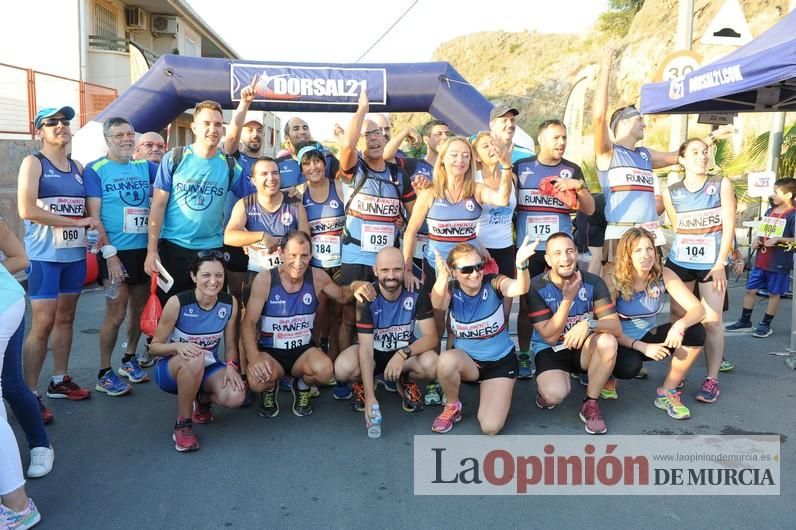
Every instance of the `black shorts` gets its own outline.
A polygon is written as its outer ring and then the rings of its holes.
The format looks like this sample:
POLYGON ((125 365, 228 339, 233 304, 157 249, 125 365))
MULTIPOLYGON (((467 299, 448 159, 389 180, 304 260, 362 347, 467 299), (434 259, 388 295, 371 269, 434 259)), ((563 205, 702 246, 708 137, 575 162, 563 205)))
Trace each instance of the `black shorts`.
POLYGON ((315 347, 314 341, 310 341, 309 345, 302 346, 298 348, 288 349, 280 349, 276 348, 260 347, 260 350, 265 352, 272 356, 283 368, 286 376, 290 377, 295 363, 301 355, 311 348, 315 347))
POLYGON ((482 361, 474 360, 479 370, 478 381, 482 381, 497 378, 505 378, 516 379, 519 367, 519 363, 514 348, 503 357, 494 361, 482 361))
POLYGON ((247 272, 248 268, 248 256, 244 251, 242 247, 237 247, 224 245, 223 250, 229 254, 230 258, 227 264, 227 270, 231 272, 241 272, 239 273, 247 272))
POLYGON ((545 256, 546 252, 543 250, 537 250, 531 257, 529 261, 529 272, 531 279, 545 272, 547 268, 547 264, 545 260, 545 256))
MULTIPOLYGON (((190 271, 197 259, 199 250, 188 249, 165 239, 160 239, 158 246, 158 251, 161 263, 164 267, 174 279, 174 284, 168 293, 164 293, 162 290, 158 289, 157 293, 162 305, 164 305, 170 296, 174 295, 187 290, 193 289, 195 285, 190 276, 190 271)), ((223 248, 207 249, 208 250, 217 250, 223 252, 223 248)), ((226 289, 227 281, 225 276, 224 289, 226 289)))
POLYGON ((423 262, 423 270, 421 290, 425 292, 430 293, 433 286, 436 281, 436 272, 435 270, 428 261, 424 259, 423 262))
POLYGON ((387 352, 379 350, 374 350, 374 359, 375 363, 374 370, 374 375, 379 375, 383 374, 385 370, 387 365, 394 355, 395 352, 387 352))
POLYGON ((337 267, 321 268, 331 279, 334 283, 341 286, 345 284, 342 283, 342 271, 341 266, 335 266, 337 267))
POLYGON ((516 248, 512 245, 501 249, 496 249, 488 248, 487 250, 491 256, 496 262, 498 266, 499 273, 511 278, 516 278, 516 263, 515 265, 516 248))
POLYGON ((539 351, 535 356, 536 374, 537 378, 541 373, 551 370, 560 370, 571 373, 584 373, 588 371, 581 367, 581 349, 573 350, 566 348, 556 351, 551 347, 539 351))
POLYGON ((709 277, 707 280, 706 277, 710 272, 710 270, 703 270, 689 269, 676 264, 667 259, 664 266, 676 274, 683 282, 687 283, 693 281, 700 283, 707 283, 712 281, 709 277))
POLYGON ((340 266, 342 285, 349 285, 355 281, 365 281, 372 282, 376 281, 372 266, 360 264, 348 264, 344 263, 340 266))
MULTIPOLYGON (((147 254, 147 249, 132 249, 130 250, 118 250, 117 255, 128 276, 124 282, 128 285, 136 285, 150 282, 150 277, 144 272, 144 264, 147 254)), ((106 260, 99 254, 98 260, 100 284, 109 277, 106 260)))
MULTIPOLYGON (((654 361, 642 353, 634 349, 619 345, 617 352, 617 357, 613 372, 614 377, 621 379, 630 379, 636 376, 642 367, 643 362, 654 361)), ((699 323, 686 329, 683 338, 683 345, 691 347, 701 347, 705 344, 706 333, 702 324, 699 323)), ((643 336, 639 341, 650 344, 660 344, 664 342, 672 324, 666 323, 652 329, 643 336)), ((666 348, 672 353, 675 351, 671 348, 666 348)))

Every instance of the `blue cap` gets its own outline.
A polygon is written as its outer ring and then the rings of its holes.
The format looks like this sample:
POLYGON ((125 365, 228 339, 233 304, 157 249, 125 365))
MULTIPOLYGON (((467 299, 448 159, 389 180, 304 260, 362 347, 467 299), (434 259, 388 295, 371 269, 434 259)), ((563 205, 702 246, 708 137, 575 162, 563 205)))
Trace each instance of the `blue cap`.
POLYGON ((73 108, 69 106, 64 106, 59 108, 51 107, 41 109, 36 115, 34 119, 34 128, 39 129, 44 120, 60 113, 64 116, 65 119, 70 120, 74 118, 75 112, 73 108))
POLYGON ((300 165, 305 154, 315 151, 320 152, 322 159, 324 156, 324 150, 322 145, 318 142, 314 142, 303 147, 298 151, 296 159, 300 165))

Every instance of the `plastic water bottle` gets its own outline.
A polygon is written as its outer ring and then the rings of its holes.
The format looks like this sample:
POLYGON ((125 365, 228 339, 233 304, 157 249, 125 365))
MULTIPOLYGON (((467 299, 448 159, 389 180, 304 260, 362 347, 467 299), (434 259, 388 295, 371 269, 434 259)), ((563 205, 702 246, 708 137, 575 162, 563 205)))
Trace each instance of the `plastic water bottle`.
POLYGON ((381 434, 381 430, 382 418, 378 404, 373 404, 371 409, 370 422, 368 428, 368 437, 373 439, 380 438, 381 434))
POLYGON ((97 254, 100 249, 99 245, 100 235, 99 231, 94 229, 90 229, 86 231, 86 236, 88 247, 89 252, 93 254, 97 254))
MULTIPOLYGON (((123 279, 120 283, 112 279, 108 285, 105 290, 105 297, 111 300, 114 300, 118 297, 120 284, 125 280, 123 279)), ((123 277, 128 279, 129 275, 122 265, 123 277)))

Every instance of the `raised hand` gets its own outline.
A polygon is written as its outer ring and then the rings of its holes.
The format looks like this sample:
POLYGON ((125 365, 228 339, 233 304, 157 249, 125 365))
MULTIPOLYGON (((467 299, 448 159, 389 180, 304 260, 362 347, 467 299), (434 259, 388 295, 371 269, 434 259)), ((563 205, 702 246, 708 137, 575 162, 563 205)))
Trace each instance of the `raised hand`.
POLYGON ((564 281, 562 287, 562 293, 565 298, 571 301, 576 297, 580 289, 581 285, 581 273, 577 270, 572 276, 564 281))

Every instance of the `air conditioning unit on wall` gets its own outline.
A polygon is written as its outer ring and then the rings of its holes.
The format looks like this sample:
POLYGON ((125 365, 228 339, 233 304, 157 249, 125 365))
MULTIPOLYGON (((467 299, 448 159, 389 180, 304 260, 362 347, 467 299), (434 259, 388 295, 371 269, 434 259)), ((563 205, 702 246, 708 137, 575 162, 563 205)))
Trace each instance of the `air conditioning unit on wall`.
POLYGON ((134 6, 127 6, 125 9, 125 13, 126 29, 131 30, 143 30, 147 29, 147 20, 145 11, 142 8, 134 6))
POLYGON ((151 17, 151 30, 153 34, 160 36, 169 35, 176 36, 178 29, 177 16, 154 14, 151 17))

